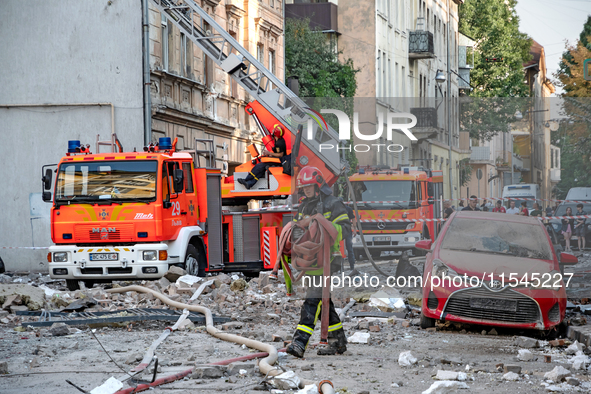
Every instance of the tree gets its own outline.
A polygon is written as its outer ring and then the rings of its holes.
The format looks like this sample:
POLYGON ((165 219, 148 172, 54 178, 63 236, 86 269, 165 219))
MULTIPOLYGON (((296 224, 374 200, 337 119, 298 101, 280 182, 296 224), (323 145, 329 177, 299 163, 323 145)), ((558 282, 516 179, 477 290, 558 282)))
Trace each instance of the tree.
MULTIPOLYGON (((559 79, 560 83, 567 82, 568 78, 572 77, 571 66, 583 65, 574 58, 573 50, 581 53, 584 49, 591 50, 591 15, 589 15, 587 20, 583 27, 583 31, 580 33, 578 44, 573 47, 567 43, 566 50, 563 54, 561 61, 559 63, 559 68, 555 76, 559 79), (563 76, 562 80, 559 76, 563 76), (582 48, 578 48, 580 45, 582 48)), ((574 86, 570 84, 566 83, 562 86, 565 92, 569 93, 574 86)))
POLYGON ((519 19, 515 11, 516 0, 467 0, 460 8, 459 30, 463 34, 470 37, 476 42, 474 54, 474 67, 470 72, 470 82, 473 88, 467 99, 463 99, 460 104, 460 130, 469 132, 471 138, 488 141, 501 132, 509 132, 511 124, 515 121, 514 115, 518 110, 522 112, 527 108, 527 101, 515 97, 529 97, 529 88, 524 80, 523 64, 530 60, 531 39, 525 34, 519 32, 519 19), (490 61, 491 57, 498 61, 490 61))
POLYGON ((475 65, 470 74, 470 83, 474 87, 469 96, 480 97, 527 97, 529 93, 528 86, 524 81, 523 64, 532 59, 529 53, 531 46, 531 40, 526 34, 519 32, 519 19, 515 11, 516 0, 467 0, 460 8, 460 14, 459 29, 461 33, 470 37, 476 41, 474 60, 475 65), (486 61, 488 59, 501 57, 502 61, 486 61))
MULTIPOLYGON (((352 120, 353 106, 353 98, 357 89, 356 74, 359 70, 355 69, 351 59, 347 59, 342 62, 338 58, 342 52, 336 52, 326 39, 326 35, 317 30, 311 30, 309 26, 309 19, 299 19, 287 18, 285 32, 285 63, 287 77, 296 76, 299 80, 299 96, 305 99, 311 108, 318 110, 325 108, 338 109, 344 111, 352 120)), ((354 152, 345 151, 345 156, 350 168, 350 172, 354 171, 358 162, 354 152)), ((336 129, 338 125, 336 116, 326 116, 326 122, 336 129)), ((345 182, 340 178, 338 182, 345 182)))

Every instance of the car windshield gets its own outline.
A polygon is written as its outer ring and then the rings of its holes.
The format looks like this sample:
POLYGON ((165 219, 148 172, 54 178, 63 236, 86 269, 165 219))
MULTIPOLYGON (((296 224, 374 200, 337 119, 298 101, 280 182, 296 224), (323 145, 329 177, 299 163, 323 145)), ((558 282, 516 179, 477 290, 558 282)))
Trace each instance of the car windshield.
POLYGON ((375 209, 385 210, 413 208, 416 204, 416 181, 391 180, 389 181, 356 181, 352 182, 352 186, 356 201, 361 202, 360 207, 362 209, 377 210, 375 209))
POLYGON ((154 199, 156 195, 156 183, 157 161, 94 161, 88 162, 65 163, 61 165, 59 170, 56 189, 56 201, 83 201, 141 199, 154 199))
MULTIPOLYGON (((565 216, 567 208, 569 207, 572 209, 572 213, 573 215, 577 215, 577 207, 578 203, 564 203, 559 206, 558 207, 554 215, 555 216, 565 216)), ((590 215, 591 211, 591 203, 587 204, 583 204, 583 211, 590 215)))
POLYGON ((499 254, 527 258, 549 260, 553 259, 550 245, 543 228, 536 224, 490 220, 485 221, 480 219, 456 218, 450 224, 441 245, 441 249, 467 251, 480 253, 499 254))

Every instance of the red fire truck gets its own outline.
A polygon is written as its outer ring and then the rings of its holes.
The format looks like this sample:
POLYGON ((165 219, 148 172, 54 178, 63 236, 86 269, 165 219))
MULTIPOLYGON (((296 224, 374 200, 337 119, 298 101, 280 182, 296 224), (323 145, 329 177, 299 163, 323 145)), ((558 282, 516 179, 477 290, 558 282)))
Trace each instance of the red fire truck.
MULTIPOLYGON (((415 243, 422 239, 435 239, 438 229, 437 222, 424 220, 429 219, 440 218, 442 210, 443 178, 442 171, 434 171, 416 167, 402 167, 397 169, 378 167, 358 167, 357 172, 349 177, 352 188, 352 192, 358 204, 359 218, 362 222, 363 235, 372 258, 378 259, 382 252, 391 251, 415 250, 415 243)), ((366 256, 361 239, 358 233, 353 239, 353 249, 357 258, 362 259, 366 256)))
MULTIPOLYGON (((181 265, 189 274, 202 276, 207 272, 228 272, 239 271, 254 275, 263 269, 271 269, 276 260, 277 238, 284 224, 292 219, 291 211, 230 212, 251 199, 287 198, 292 193, 292 176, 296 175, 299 167, 311 165, 320 168, 329 186, 335 182, 342 168, 337 152, 320 152, 318 145, 327 141, 337 144, 338 134, 330 128, 321 129, 313 124, 314 139, 301 139, 301 125, 307 125, 306 105, 223 29, 203 10, 191 0, 177 1, 153 0, 156 7, 222 69, 240 84, 254 100, 247 107, 247 112, 259 127, 266 147, 271 148, 274 143, 268 132, 279 124, 289 131, 286 136, 287 152, 292 154, 295 174, 284 174, 281 167, 271 167, 255 187, 247 190, 232 177, 222 178, 221 170, 215 168, 214 147, 204 155, 210 159, 202 166, 199 161, 205 151, 179 152, 169 138, 162 138, 157 145, 144 146, 144 152, 123 152, 113 135, 113 152, 105 153, 92 153, 79 141, 69 141, 68 154, 59 161, 53 181, 54 169, 43 166, 44 200, 53 204, 51 211, 51 232, 54 245, 48 249, 50 277, 66 279, 69 289, 77 289, 81 280, 88 283, 140 278, 159 278, 173 265, 181 265)), ((253 160, 240 166, 238 172, 247 173, 260 158, 256 147, 250 146, 253 160)))

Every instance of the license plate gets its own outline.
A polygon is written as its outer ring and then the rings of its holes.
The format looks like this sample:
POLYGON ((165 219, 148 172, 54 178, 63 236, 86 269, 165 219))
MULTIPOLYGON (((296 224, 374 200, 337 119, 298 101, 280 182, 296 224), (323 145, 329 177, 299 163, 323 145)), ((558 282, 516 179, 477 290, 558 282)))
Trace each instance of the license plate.
POLYGON ((90 253, 90 260, 93 261, 117 261, 118 259, 118 253, 90 253))
POLYGON ((517 308, 517 301, 511 300, 502 299, 486 298, 470 298, 470 307, 489 310, 495 310, 512 312, 516 312, 517 308))
POLYGON ((373 241, 375 242, 379 242, 390 241, 390 237, 373 237, 373 241))

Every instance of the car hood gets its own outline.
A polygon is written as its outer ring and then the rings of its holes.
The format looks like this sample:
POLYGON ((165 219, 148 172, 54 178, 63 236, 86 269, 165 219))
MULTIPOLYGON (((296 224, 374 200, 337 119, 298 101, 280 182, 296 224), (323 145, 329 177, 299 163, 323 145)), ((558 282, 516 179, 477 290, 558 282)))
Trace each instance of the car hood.
POLYGON ((469 276, 475 275, 481 278, 484 273, 488 276, 491 272, 494 276, 503 276, 508 277, 512 273, 521 278, 525 273, 546 273, 554 270, 554 261, 501 255, 471 252, 444 250, 440 250, 439 255, 439 259, 444 262, 447 266, 453 269, 459 274, 466 274, 469 276))

